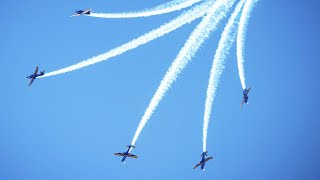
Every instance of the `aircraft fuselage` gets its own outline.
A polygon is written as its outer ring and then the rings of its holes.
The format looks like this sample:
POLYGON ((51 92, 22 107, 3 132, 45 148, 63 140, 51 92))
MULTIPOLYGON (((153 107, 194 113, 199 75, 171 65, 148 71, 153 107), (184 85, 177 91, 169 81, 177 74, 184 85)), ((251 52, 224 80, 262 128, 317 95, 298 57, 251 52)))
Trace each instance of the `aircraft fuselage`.
POLYGON ((249 92, 246 88, 243 92, 244 97, 243 98, 245 103, 247 103, 248 99, 248 92, 249 92))
POLYGON ((33 74, 27 77, 27 78, 31 79, 36 78, 43 75, 42 73, 40 74, 33 74))
POLYGON ((204 170, 205 164, 206 162, 205 161, 207 154, 205 153, 203 153, 202 156, 201 164, 202 163, 201 165, 201 169, 204 170))
POLYGON ((88 15, 90 14, 90 11, 88 11, 86 12, 84 10, 78 10, 78 11, 76 11, 76 14, 82 15, 82 14, 87 14, 88 15), (84 13, 85 12, 85 13, 84 13))
POLYGON ((123 156, 122 162, 124 162, 128 156, 129 154, 129 152, 131 148, 130 146, 127 151, 124 153, 124 158, 123 156))

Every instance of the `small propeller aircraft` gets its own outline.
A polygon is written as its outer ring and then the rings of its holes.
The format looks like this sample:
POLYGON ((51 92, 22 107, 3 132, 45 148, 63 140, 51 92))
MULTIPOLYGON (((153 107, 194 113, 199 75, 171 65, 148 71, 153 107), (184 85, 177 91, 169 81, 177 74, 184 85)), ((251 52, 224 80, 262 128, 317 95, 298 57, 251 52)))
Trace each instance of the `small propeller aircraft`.
POLYGON ((247 103, 248 99, 248 94, 251 89, 251 87, 247 88, 249 89, 244 89, 243 92, 243 99, 241 103, 240 108, 242 108, 243 104, 246 103, 247 103))
POLYGON ((116 153, 113 155, 119 156, 123 156, 122 161, 124 163, 127 157, 134 158, 138 158, 138 156, 131 154, 130 155, 130 150, 131 152, 132 148, 137 148, 135 146, 131 145, 130 145, 125 146, 129 148, 128 149, 126 152, 120 153, 116 153))
POLYGON ((212 157, 210 157, 206 158, 208 151, 206 151, 201 154, 202 158, 202 160, 192 169, 195 169, 199 166, 201 165, 201 170, 205 171, 204 170, 204 169, 206 162, 214 158, 212 157))
POLYGON ((26 77, 29 79, 31 79, 29 85, 30 87, 31 85, 36 78, 40 76, 43 76, 44 74, 44 70, 39 72, 41 73, 39 74, 37 74, 38 70, 38 66, 36 66, 35 72, 32 74, 26 77))
POLYGON ((69 17, 84 15, 91 15, 89 14, 93 11, 90 9, 86 9, 88 10, 77 10, 74 15, 72 15, 69 17))

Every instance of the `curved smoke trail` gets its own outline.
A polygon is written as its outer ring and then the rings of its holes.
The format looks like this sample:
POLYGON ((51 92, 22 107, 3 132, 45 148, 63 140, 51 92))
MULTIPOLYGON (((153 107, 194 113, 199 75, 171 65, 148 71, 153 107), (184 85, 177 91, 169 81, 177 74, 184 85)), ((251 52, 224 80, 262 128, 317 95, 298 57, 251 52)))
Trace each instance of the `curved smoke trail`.
POLYGON ((178 0, 170 2, 160 5, 154 8, 149 9, 142 11, 137 12, 117 13, 92 13, 89 15, 87 16, 102 18, 129 18, 146 17, 168 13, 175 11, 181 10, 181 9, 189 7, 196 3, 197 3, 203 0, 186 0, 188 1, 182 0, 178 0))
POLYGON ((190 36, 172 64, 171 65, 163 78, 159 86, 150 102, 148 107, 145 112, 139 124, 134 136, 131 144, 134 145, 136 142, 142 130, 147 122, 150 118, 153 113, 161 100, 167 91, 187 64, 192 58, 195 54, 204 41, 208 38, 211 32, 216 29, 217 25, 222 18, 225 17, 230 7, 234 2, 236 0, 218 0, 211 6, 207 6, 207 14, 200 23, 195 29, 190 36))
POLYGON ((88 59, 73 65, 51 72, 39 77, 40 78, 52 76, 65 73, 79 69, 100 62, 107 60, 112 57, 117 56, 129 50, 135 49, 141 45, 145 44, 166 34, 177 29, 185 24, 191 23, 192 21, 205 15, 207 9, 212 3, 212 1, 206 1, 201 4, 196 6, 190 10, 186 11, 176 18, 158 28, 151 31, 135 39, 131 40, 131 41, 109 51, 105 53, 88 59))
POLYGON ((245 39, 247 27, 248 19, 249 21, 251 11, 253 7, 253 4, 255 0, 247 0, 242 11, 240 19, 238 28, 237 43, 237 57, 239 76, 241 82, 242 88, 243 89, 247 88, 246 87, 245 79, 244 64, 244 49, 245 39))
POLYGON ((205 105, 204 119, 203 128, 203 152, 207 151, 206 145, 207 138, 207 134, 210 117, 212 108, 212 104, 215 97, 216 93, 217 86, 224 67, 224 62, 231 46, 234 41, 235 37, 235 21, 237 17, 240 12, 245 0, 241 0, 237 5, 228 22, 224 29, 219 42, 218 47, 214 56, 212 68, 210 72, 210 76, 207 91, 205 105))

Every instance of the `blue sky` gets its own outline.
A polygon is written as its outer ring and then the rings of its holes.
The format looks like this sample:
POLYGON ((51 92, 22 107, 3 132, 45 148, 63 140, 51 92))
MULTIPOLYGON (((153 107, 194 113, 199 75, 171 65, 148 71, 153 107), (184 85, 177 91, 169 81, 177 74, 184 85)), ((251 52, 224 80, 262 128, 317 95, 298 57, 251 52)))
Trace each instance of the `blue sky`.
POLYGON ((146 126, 136 144, 137 148, 132 153, 137 154, 139 159, 130 159, 124 164, 112 153, 126 151, 125 145, 130 144, 141 117, 167 69, 200 19, 148 44, 109 60, 71 73, 36 80, 31 88, 27 86, 29 82, 25 77, 31 73, 37 65, 48 72, 64 67, 105 52, 145 33, 179 15, 181 11, 154 17, 134 19, 103 19, 87 17, 68 18, 76 9, 91 8, 96 12, 116 12, 142 10, 168 1, 137 1, 133 3, 127 0, 107 1, 68 2, 62 1, 47 2, 33 0, 29 1, 4 1, 1 19, 2 24, 0 40, 2 85, 0 99, 0 179, 123 179, 127 178, 144 179, 244 179, 249 180, 280 179, 320 179, 318 168, 320 164, 319 115, 319 54, 319 1, 302 2, 285 0, 261 0, 255 7, 249 22, 245 54, 246 58, 245 67, 247 84, 252 86, 249 102, 242 110, 238 109, 243 95, 237 70, 235 49, 234 45, 226 61, 226 67, 220 82, 209 127, 208 142, 209 154, 216 158, 207 164, 205 173, 191 168, 199 161, 202 148, 202 126, 205 96, 213 56, 227 18, 222 21, 218 30, 211 35, 171 88, 146 126))

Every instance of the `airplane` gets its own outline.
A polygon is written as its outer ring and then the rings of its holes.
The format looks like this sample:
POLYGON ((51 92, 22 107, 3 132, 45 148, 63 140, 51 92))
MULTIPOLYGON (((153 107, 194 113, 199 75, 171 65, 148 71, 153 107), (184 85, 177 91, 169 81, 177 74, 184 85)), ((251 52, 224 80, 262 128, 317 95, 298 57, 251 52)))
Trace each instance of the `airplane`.
POLYGON ((214 158, 212 157, 210 157, 206 158, 208 151, 206 151, 201 154, 202 158, 202 160, 192 169, 195 169, 199 166, 201 165, 201 170, 205 171, 204 170, 204 169, 206 162, 214 158))
POLYGON ((41 73, 39 74, 37 74, 38 70, 38 66, 36 66, 35 72, 32 74, 26 77, 29 79, 31 79, 29 85, 30 87, 31 85, 36 78, 40 76, 43 76, 44 74, 44 70, 39 72, 41 73))
POLYGON ((93 11, 90 9, 86 9, 88 10, 77 10, 74 15, 72 15, 69 17, 84 15, 91 15, 89 14, 93 11))
POLYGON ((246 103, 247 103, 248 99, 248 94, 251 89, 251 87, 247 88, 249 89, 244 89, 243 92, 243 99, 241 103, 240 108, 242 108, 243 104, 246 103))
POLYGON ((124 163, 127 157, 134 158, 138 158, 138 156, 132 154, 129 152, 133 149, 131 148, 137 148, 135 146, 131 145, 129 145, 125 146, 129 148, 128 149, 126 152, 120 153, 116 153, 113 155, 119 156, 123 156, 122 161, 124 163))

